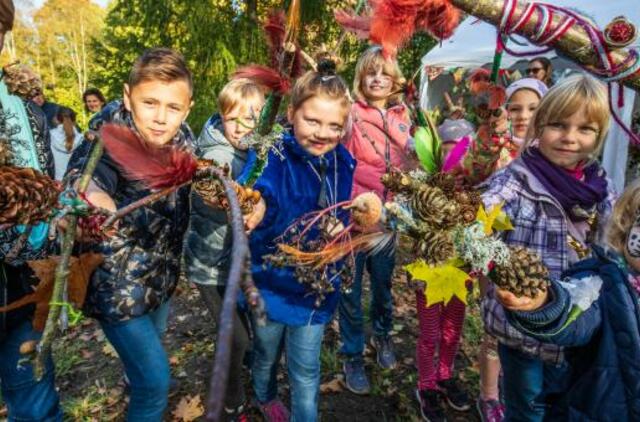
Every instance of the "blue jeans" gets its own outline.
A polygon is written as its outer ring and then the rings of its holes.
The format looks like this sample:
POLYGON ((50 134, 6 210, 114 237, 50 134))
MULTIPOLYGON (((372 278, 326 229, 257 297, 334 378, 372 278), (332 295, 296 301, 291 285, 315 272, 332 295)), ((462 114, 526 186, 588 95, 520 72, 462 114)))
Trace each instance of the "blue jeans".
POLYGON ((364 329, 364 321, 362 307, 362 282, 365 266, 370 275, 371 290, 370 317, 373 335, 383 337, 388 336, 392 328, 392 322, 393 304, 391 290, 393 272, 395 265, 395 258, 396 248, 394 243, 377 254, 368 255, 361 253, 356 256, 354 278, 350 292, 342 294, 339 304, 339 321, 342 344, 341 352, 348 357, 361 357, 363 353, 365 340, 364 329))
POLYGON ((288 374, 291 390, 291 421, 314 422, 318 417, 318 402, 320 378, 320 354, 324 328, 324 324, 300 326, 291 326, 268 320, 266 326, 259 326, 254 323, 254 349, 252 373, 254 392, 257 399, 260 403, 265 404, 277 398, 277 370, 284 346, 286 353, 288 374))
POLYGON ((568 365, 557 366, 548 364, 537 358, 529 356, 515 349, 500 344, 498 349, 503 372, 503 385, 501 389, 504 395, 504 400, 506 409, 505 416, 505 421, 530 422, 540 422, 544 420, 563 420, 557 412, 559 406, 552 406, 549 399, 555 395, 561 395, 568 379, 568 365))
POLYGON ((112 324, 100 321, 104 333, 117 352, 124 366, 126 375, 129 381, 131 390, 127 417, 127 421, 162 421, 164 411, 167 405, 170 381, 170 372, 168 359, 161 340, 166 328, 166 323, 169 310, 169 302, 166 302, 155 311, 143 316, 112 324))
POLYGON ((8 408, 8 421, 62 421, 62 413, 54 383, 54 372, 52 359, 49 355, 46 361, 46 373, 40 381, 36 381, 33 376, 32 367, 29 362, 19 366, 18 361, 23 357, 19 351, 20 344, 28 340, 38 340, 41 334, 34 332, 30 322, 26 321, 18 327, 9 331, 6 338, 0 342, 0 382, 2 393, 2 397, 8 408))

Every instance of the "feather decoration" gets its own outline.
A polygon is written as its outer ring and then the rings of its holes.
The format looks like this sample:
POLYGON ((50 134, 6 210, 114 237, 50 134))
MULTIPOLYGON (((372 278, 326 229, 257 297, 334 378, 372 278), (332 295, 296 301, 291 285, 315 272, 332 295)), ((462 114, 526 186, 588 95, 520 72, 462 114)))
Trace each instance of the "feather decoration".
POLYGON ((447 173, 451 171, 455 168, 461 163, 471 144, 471 136, 466 136, 461 139, 458 142, 455 146, 449 153, 445 159, 441 171, 447 173))
POLYGON ((452 35, 460 20, 460 12, 446 0, 370 0, 373 10, 370 31, 370 39, 374 42, 382 45, 385 57, 395 57, 399 48, 412 38, 413 34, 418 30, 422 30, 440 39, 446 39, 452 35))
POLYGON ((295 44, 297 39, 298 33, 300 28, 301 18, 301 4, 302 0, 291 0, 288 11, 286 21, 286 25, 284 41, 285 44, 290 43, 295 44))
POLYGON ((237 69, 232 76, 233 79, 246 78, 251 80, 257 84, 262 85, 275 92, 281 95, 285 95, 289 90, 291 86, 288 78, 284 77, 274 69, 270 67, 261 65, 248 65, 237 69))
POLYGON ((197 169, 197 162, 194 156, 189 152, 174 146, 155 147, 147 144, 142 139, 128 127, 114 124, 105 124, 100 131, 106 150, 111 158, 123 169, 127 178, 134 180, 139 180, 151 189, 161 189, 182 184, 192 179, 197 169))
POLYGON ((334 17, 338 23, 345 31, 353 33, 358 39, 366 39, 370 37, 371 18, 366 16, 360 16, 354 13, 351 13, 345 10, 336 10, 334 13, 334 17))

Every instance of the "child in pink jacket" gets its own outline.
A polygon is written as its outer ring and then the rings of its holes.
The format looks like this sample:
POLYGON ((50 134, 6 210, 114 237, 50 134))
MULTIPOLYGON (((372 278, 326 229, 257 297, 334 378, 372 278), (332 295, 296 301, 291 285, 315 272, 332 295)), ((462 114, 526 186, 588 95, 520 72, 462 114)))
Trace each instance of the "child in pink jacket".
MULTIPOLYGON (((391 199, 381 182, 381 177, 392 168, 406 170, 409 162, 408 151, 411 124, 407 107, 401 103, 401 93, 404 80, 397 62, 385 59, 379 46, 373 46, 363 53, 356 66, 354 85, 355 103, 352 107, 353 131, 345 146, 357 161, 352 193, 354 197, 364 192, 375 192, 383 201, 391 199)), ((367 394, 371 388, 364 367, 363 353, 365 341, 362 305, 362 281, 365 269, 369 272, 371 283, 371 297, 370 316, 373 334, 371 342, 377 353, 377 362, 382 368, 391 369, 396 366, 396 359, 389 334, 392 328, 392 307, 391 282, 395 261, 395 245, 393 244, 377 254, 359 254, 356 258, 355 275, 351 291, 342 295, 339 307, 341 337, 343 344, 341 351, 346 357, 343 367, 345 374, 345 382, 348 389, 357 394, 367 394)))

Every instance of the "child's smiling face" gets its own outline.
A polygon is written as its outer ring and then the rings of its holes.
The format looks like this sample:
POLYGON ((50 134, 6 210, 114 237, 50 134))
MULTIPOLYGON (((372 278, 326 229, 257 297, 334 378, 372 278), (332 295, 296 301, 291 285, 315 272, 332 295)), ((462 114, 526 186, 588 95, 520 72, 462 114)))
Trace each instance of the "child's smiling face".
POLYGON ((571 170, 576 168, 578 165, 587 161, 596 148, 599 131, 598 124, 589 120, 584 106, 571 116, 549 121, 544 127, 539 138, 539 148, 541 153, 550 161, 560 167, 571 170))
POLYGON ((131 112, 132 118, 136 128, 145 141, 156 146, 161 146, 169 143, 178 132, 181 125, 187 117, 192 105, 191 90, 187 80, 178 80, 167 82, 155 80, 144 80, 131 87, 125 84, 123 101, 127 110, 131 112))
POLYGON ((263 104, 261 101, 255 101, 255 103, 249 104, 239 105, 235 107, 228 113, 222 117, 223 130, 225 138, 230 142, 233 147, 244 150, 248 148, 241 142, 243 138, 251 133, 256 127, 263 104))
POLYGON ((344 132, 344 128, 349 114, 349 110, 342 99, 334 99, 323 96, 313 96, 301 104, 297 109, 289 108, 288 113, 289 122, 293 125, 293 130, 297 141, 306 151, 315 156, 321 156, 335 148, 338 144, 344 132))

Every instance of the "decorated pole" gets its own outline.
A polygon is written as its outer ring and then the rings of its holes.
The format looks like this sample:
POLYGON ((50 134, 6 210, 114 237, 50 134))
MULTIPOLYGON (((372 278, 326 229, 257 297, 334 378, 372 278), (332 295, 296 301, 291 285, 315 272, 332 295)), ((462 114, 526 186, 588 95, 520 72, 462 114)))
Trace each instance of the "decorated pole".
MULTIPOLYGON (((69 266, 76 236, 78 220, 78 215, 71 214, 66 217, 67 221, 67 226, 62 241, 61 259, 56 269, 51 304, 43 334, 37 348, 37 352, 34 364, 34 374, 37 379, 41 379, 44 374, 45 362, 48 357, 51 350, 53 339, 57 331, 57 324, 61 309, 60 305, 52 305, 62 303, 63 298, 63 294, 69 275, 69 266)), ((103 144, 100 137, 96 136, 87 164, 79 181, 77 190, 79 194, 83 194, 88 187, 96 167, 103 153, 103 144)))
POLYGON ((592 23, 567 9, 560 9, 554 5, 529 3, 519 0, 449 0, 452 4, 466 13, 494 25, 507 33, 511 32, 523 36, 533 43, 554 48, 561 55, 579 64, 592 73, 609 81, 615 80, 632 89, 640 91, 640 67, 637 51, 624 47, 635 39, 635 28, 621 17, 603 32, 594 27, 592 23), (607 69, 603 61, 603 57, 610 61, 611 68, 607 69), (626 35, 627 39, 617 39, 617 37, 626 35), (598 42, 594 43, 594 36, 598 42), (553 13, 544 13, 549 10, 553 13))

